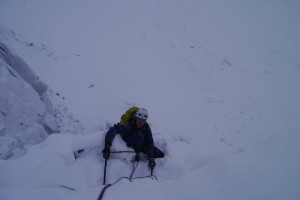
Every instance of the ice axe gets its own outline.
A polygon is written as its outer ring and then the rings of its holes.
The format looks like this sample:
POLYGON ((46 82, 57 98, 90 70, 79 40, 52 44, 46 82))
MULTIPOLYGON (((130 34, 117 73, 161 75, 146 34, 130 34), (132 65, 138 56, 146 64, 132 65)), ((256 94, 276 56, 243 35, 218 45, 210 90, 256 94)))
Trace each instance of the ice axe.
POLYGON ((106 175, 107 161, 108 160, 106 157, 105 161, 104 172, 103 181, 103 185, 107 184, 106 183, 106 175))

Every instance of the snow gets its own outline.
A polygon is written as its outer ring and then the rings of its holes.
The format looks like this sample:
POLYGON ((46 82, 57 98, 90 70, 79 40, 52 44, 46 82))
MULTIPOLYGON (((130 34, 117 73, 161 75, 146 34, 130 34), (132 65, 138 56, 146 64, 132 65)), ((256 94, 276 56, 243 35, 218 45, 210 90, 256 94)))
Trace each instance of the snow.
MULTIPOLYGON (((9 200, 20 199, 97 199, 102 188, 104 161, 101 154, 106 132, 130 106, 134 105, 147 108, 150 114, 149 122, 156 145, 166 153, 166 158, 156 159, 157 163, 154 173, 158 180, 148 178, 129 180, 123 179, 106 190, 104 199, 224 199, 300 199, 300 177, 298 172, 300 163, 296 155, 299 151, 300 87, 300 53, 299 2, 291 0, 241 1, 228 0, 200 1, 189 0, 183 1, 118 1, 98 1, 94 0, 78 1, 51 1, 18 0, 0 2, 0 45, 5 49, 0 49, 0 150, 2 154, 0 162, 0 199, 9 200), (44 126, 57 130, 49 135, 44 126), (27 124, 26 129, 20 127, 20 123, 27 124), (81 154, 76 152, 85 149, 81 154)), ((131 160, 134 155, 130 153, 113 154, 108 161, 106 181, 112 184, 121 177, 130 175, 132 168, 131 160)), ((151 174, 146 162, 141 160, 133 177, 143 177, 151 174)), ((113 143, 112 150, 129 150, 118 136, 113 143)))
MULTIPOLYGON (((39 80, 39 78, 26 63, 18 56, 12 54, 5 44, 0 42, 1 51, 0 52, 0 70, 1 74, 0 79, 1 83, 0 88, 0 108, 1 114, 0 118, 1 126, 1 132, 0 139, 1 143, 0 148, 0 158, 4 159, 20 157, 26 152, 26 148, 32 145, 42 142, 48 135, 55 132, 59 132, 58 127, 62 127, 66 120, 58 114, 61 112, 56 110, 57 105, 54 107, 51 101, 52 92, 45 83, 39 80)), ((69 127, 72 127, 71 119, 73 117, 69 117, 69 127)))
POLYGON ((0 158, 6 158, 13 156, 13 152, 14 148, 9 148, 9 146, 16 146, 23 147, 29 143, 35 144, 41 142, 46 136, 45 130, 41 131, 42 125, 37 123, 43 115, 46 109, 44 104, 42 104, 38 96, 29 85, 20 78, 19 75, 2 60, 0 60, 0 64, 1 78, 2 82, 0 86, 1 93, 1 121, 0 121, 2 125, 1 136, 5 136, 0 138, 1 142, 1 147, 0 158))

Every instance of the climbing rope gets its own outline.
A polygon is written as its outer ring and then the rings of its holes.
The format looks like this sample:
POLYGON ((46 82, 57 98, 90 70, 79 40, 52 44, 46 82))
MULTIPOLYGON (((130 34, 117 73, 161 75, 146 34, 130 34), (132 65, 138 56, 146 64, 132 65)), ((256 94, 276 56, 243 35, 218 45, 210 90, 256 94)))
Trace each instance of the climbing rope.
MULTIPOLYGON (((128 179, 131 183, 133 179, 134 179, 151 178, 157 180, 158 180, 156 176, 154 175, 147 176, 141 177, 135 177, 133 178, 134 173, 136 170, 138 166, 138 161, 134 161, 133 160, 132 171, 129 177, 120 177, 118 180, 111 184, 107 184, 101 191, 98 197, 98 200, 102 200, 105 192, 108 188, 114 185, 119 182, 119 181, 123 179, 128 179)), ((113 152, 116 153, 129 153, 129 152, 125 151, 121 151, 117 152, 113 152)), ((111 153, 113 153, 112 151, 111 153)), ((132 153, 131 151, 130 154, 131 153, 132 153)))

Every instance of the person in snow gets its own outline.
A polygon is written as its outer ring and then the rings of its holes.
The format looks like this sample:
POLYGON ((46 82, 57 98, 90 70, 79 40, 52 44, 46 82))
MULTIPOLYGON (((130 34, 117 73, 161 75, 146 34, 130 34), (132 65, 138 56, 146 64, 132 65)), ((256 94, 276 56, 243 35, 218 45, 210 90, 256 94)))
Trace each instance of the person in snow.
POLYGON ((127 146, 133 148, 137 154, 134 160, 139 161, 140 158, 139 155, 140 152, 145 153, 148 157, 149 162, 149 166, 152 170, 156 164, 154 160, 156 158, 164 158, 164 153, 156 147, 154 145, 151 129, 146 121, 148 118, 148 111, 144 108, 139 108, 127 122, 123 124, 117 124, 110 128, 107 133, 105 137, 105 147, 102 152, 104 159, 109 159, 110 155, 110 148, 114 139, 117 134, 120 134, 123 140, 126 142, 127 146))

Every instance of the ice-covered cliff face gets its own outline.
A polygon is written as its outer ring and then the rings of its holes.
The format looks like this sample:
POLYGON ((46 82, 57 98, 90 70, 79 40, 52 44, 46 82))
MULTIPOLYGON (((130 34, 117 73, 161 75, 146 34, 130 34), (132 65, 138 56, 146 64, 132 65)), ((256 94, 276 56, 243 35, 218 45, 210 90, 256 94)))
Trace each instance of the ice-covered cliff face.
POLYGON ((31 69, 19 56, 15 55, 0 41, 0 159, 7 159, 22 156, 26 151, 27 147, 41 142, 50 134, 61 131, 60 130, 63 126, 63 118, 59 109, 55 109, 51 101, 52 92, 48 88, 31 69))
POLYGON ((36 144, 46 138, 47 134, 43 126, 43 119, 46 114, 46 110, 45 106, 41 101, 38 95, 29 84, 22 79, 19 74, 8 65, 4 60, 0 59, 0 131, 1 134, 0 139, 0 158, 6 159, 12 156, 23 154, 25 150, 21 150, 28 144, 36 144))

